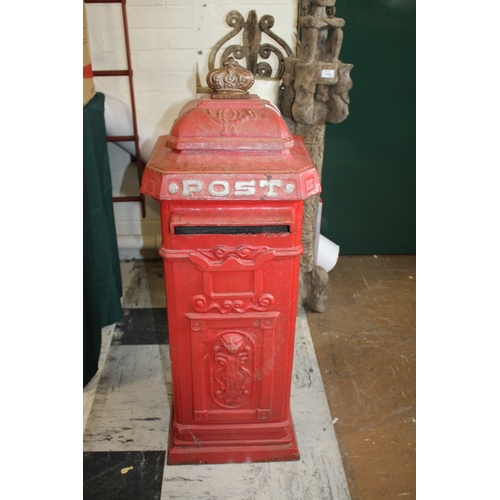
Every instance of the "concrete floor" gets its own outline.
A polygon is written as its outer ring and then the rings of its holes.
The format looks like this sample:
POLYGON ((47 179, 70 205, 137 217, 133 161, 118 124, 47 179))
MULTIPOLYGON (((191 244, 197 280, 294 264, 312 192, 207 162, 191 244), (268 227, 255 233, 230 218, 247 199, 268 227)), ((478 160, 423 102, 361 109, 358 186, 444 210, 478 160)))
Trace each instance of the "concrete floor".
POLYGON ((329 276, 327 312, 319 314, 305 309, 332 417, 336 421, 335 429, 349 485, 352 500, 401 499, 416 499, 415 471, 416 463, 416 367, 415 359, 416 343, 416 256, 341 256, 329 276))

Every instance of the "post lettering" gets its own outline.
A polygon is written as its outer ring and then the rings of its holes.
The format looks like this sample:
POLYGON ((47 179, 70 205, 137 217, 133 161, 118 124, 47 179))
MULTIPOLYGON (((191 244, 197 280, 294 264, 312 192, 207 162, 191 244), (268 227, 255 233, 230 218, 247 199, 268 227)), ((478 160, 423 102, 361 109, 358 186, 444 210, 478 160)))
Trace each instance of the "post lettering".
POLYGON ((255 180, 250 180, 252 181, 239 181, 235 182, 235 188, 234 195, 239 196, 252 196, 256 194, 255 183, 256 185, 255 180))
MULTIPOLYGON (((211 181, 206 186, 205 181, 199 179, 182 179, 182 190, 180 194, 185 197, 191 197, 199 192, 202 197, 206 189, 211 197, 222 197, 233 196, 240 197, 247 196, 249 197, 257 195, 257 180, 228 181, 216 179, 211 181)), ((294 192, 296 184, 289 182, 285 185, 284 181, 280 179, 273 179, 271 180, 259 180, 259 186, 264 189, 263 197, 268 198, 274 198, 279 196, 278 188, 283 188, 285 193, 290 194, 294 192)), ((168 192, 174 196, 179 188, 175 182, 171 182, 168 187, 168 192)), ((261 191, 258 196, 262 196, 261 191)))
POLYGON ((208 187, 208 191, 210 195, 214 196, 221 197, 229 195, 229 183, 226 181, 218 180, 214 180, 209 183, 208 187), (221 189, 215 189, 215 186, 220 186, 223 188, 221 189))
POLYGON ((269 181, 265 180, 261 180, 259 184, 261 188, 262 187, 269 187, 268 191, 264 194, 264 196, 269 197, 277 197, 278 193, 274 191, 275 186, 276 187, 281 187, 284 181, 280 180, 271 180, 269 181))
POLYGON ((191 193, 195 193, 201 191, 203 187, 203 184, 201 180, 194 180, 189 179, 185 180, 182 180, 182 187, 183 185, 182 194, 184 196, 191 196, 191 193))

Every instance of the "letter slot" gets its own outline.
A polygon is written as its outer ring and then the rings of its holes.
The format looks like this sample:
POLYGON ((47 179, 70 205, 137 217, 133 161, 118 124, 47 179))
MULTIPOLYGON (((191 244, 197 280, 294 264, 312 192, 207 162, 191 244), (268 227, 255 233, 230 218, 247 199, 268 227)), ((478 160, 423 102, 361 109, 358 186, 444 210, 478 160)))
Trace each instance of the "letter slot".
POLYGON ((274 234, 285 233, 290 233, 290 225, 266 225, 244 226, 210 226, 174 226, 174 235, 192 235, 215 234, 227 235, 246 234, 261 234, 270 233, 274 234))

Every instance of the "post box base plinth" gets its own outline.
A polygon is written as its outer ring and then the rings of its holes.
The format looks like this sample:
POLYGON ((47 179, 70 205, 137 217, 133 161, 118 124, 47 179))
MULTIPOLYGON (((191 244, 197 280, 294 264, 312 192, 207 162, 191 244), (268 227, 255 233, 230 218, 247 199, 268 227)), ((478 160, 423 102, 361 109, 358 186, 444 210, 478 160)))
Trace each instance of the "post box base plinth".
POLYGON ((283 443, 270 442, 265 444, 265 439, 247 439, 239 439, 238 445, 233 441, 201 442, 190 444, 185 443, 179 444, 178 440, 174 438, 176 431, 174 423, 170 428, 169 445, 167 457, 167 465, 223 464, 228 463, 244 463, 286 461, 300 460, 300 456, 294 429, 293 423, 290 419, 287 423, 287 436, 283 443))
POLYGON ((296 444, 289 445, 259 446, 231 446, 223 447, 219 446, 195 447, 176 447, 170 448, 168 452, 167 465, 219 464, 238 463, 249 463, 299 460, 300 456, 296 444))

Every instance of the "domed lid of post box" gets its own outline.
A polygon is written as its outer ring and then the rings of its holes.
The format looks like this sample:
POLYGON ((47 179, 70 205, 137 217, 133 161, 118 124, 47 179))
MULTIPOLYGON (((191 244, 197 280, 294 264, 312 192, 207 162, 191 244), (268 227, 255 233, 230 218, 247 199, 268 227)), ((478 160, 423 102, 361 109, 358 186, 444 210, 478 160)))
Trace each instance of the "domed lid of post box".
POLYGON ((276 106, 247 92, 254 80, 253 74, 239 66, 232 57, 220 69, 211 71, 207 77, 207 82, 214 93, 188 102, 182 109, 169 135, 159 137, 144 171, 141 192, 159 200, 187 198, 205 200, 217 198, 242 201, 246 199, 294 200, 307 198, 321 191, 318 173, 301 137, 292 135, 276 106))
POLYGON ((292 148, 294 144, 292 136, 278 109, 268 101, 262 100, 256 95, 250 95, 248 90, 254 82, 254 76, 250 71, 243 68, 231 57, 223 64, 223 68, 211 71, 207 77, 207 83, 214 92, 199 100, 189 102, 181 111, 179 117, 173 125, 167 144, 171 148, 181 150, 210 149, 231 150, 249 149, 281 150, 292 148))

